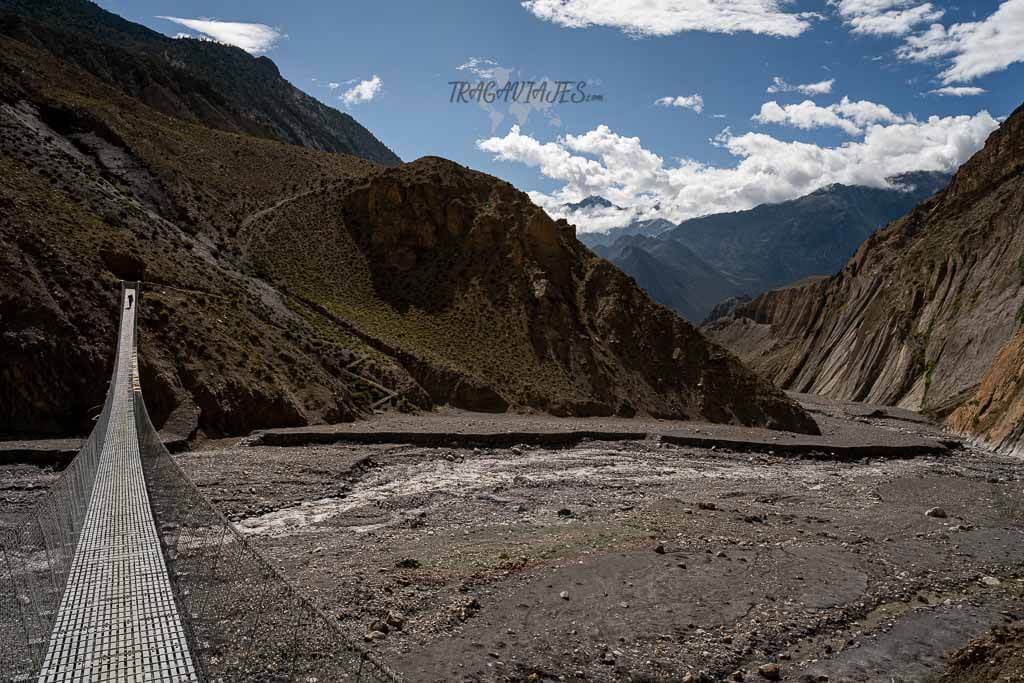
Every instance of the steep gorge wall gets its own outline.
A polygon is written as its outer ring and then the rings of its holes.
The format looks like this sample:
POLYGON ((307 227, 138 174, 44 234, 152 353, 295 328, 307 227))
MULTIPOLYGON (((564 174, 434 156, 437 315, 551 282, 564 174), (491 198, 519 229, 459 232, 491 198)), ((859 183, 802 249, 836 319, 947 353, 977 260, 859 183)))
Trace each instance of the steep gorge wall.
POLYGON ((985 146, 960 169, 948 188, 871 237, 836 277, 767 293, 737 308, 733 316, 710 322, 704 330, 780 386, 845 399, 897 405, 948 417, 951 427, 1004 448, 1020 447, 1023 406, 1014 397, 1020 394, 1019 331, 1024 319, 1024 111, 1020 107, 991 135, 985 146))

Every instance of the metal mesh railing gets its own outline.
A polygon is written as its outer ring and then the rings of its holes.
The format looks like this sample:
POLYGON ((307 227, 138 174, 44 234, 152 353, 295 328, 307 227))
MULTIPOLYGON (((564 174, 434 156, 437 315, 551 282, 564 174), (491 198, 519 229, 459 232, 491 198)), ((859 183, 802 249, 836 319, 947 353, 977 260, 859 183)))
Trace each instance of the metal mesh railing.
MULTIPOLYGON (((135 368, 134 420, 148 496, 178 610, 199 677, 209 682, 258 681, 300 681, 304 683, 343 681, 397 682, 403 679, 339 630, 334 622, 296 591, 234 528, 201 493, 166 450, 152 424, 140 392, 135 368)), ((90 502, 109 425, 114 392, 108 391, 106 403, 91 435, 74 460, 30 514, 10 528, 0 528, 0 682, 33 680, 39 675, 90 502)), ((139 288, 132 284, 137 301, 139 288)))
POLYGON ((211 681, 401 681, 403 677, 392 671, 340 631, 331 620, 297 592, 211 504, 168 453, 151 424, 143 402, 136 399, 136 423, 152 508, 182 617, 190 637, 193 655, 204 679, 211 681))
POLYGON ((0 681, 32 680, 40 671, 46 654, 49 637, 71 567, 72 561, 88 508, 111 413, 113 392, 108 391, 106 402, 89 437, 77 455, 29 514, 10 527, 0 530, 0 681))

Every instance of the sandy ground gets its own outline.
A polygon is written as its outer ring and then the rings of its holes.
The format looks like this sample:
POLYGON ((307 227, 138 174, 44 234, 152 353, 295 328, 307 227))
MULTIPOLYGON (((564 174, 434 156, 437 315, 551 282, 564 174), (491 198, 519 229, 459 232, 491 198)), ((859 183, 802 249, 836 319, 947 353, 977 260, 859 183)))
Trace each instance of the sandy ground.
MULTIPOLYGON (((946 653, 1024 615, 1024 486, 1017 461, 966 448, 944 456, 834 461, 675 446, 654 438, 626 441, 587 441, 567 447, 429 447, 398 444, 343 444, 296 447, 253 446, 233 440, 206 443, 203 449, 176 457, 202 488, 278 568, 349 632, 415 681, 635 680, 701 680, 769 680, 758 668, 776 663, 782 681, 921 681, 943 672, 946 653), (947 517, 925 516, 934 506, 943 508, 947 517)), ((0 467, 3 516, 28 505, 53 475, 29 466, 0 467)), ((840 406, 823 406, 840 418, 890 431, 918 423, 840 406)))

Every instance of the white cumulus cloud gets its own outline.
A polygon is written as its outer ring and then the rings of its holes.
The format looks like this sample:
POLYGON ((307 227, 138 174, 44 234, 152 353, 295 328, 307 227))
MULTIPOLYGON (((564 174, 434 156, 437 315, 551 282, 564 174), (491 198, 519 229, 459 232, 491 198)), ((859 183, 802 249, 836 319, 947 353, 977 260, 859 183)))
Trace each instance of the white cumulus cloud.
POLYGON ((840 102, 829 108, 861 127, 878 123, 901 123, 909 119, 897 114, 884 105, 865 100, 853 101, 844 96, 840 102))
POLYGON ((522 6, 539 18, 565 27, 576 28, 599 26, 616 28, 635 36, 667 36, 689 31, 724 33, 746 32, 788 37, 798 36, 810 28, 810 20, 815 16, 808 13, 795 13, 783 11, 787 0, 523 0, 522 6))
POLYGON ((815 128, 832 127, 839 128, 850 135, 857 135, 862 131, 856 124, 839 116, 835 111, 828 107, 821 107, 808 99, 801 103, 781 106, 775 101, 763 103, 759 113, 753 116, 752 120, 762 124, 774 124, 789 125, 806 130, 815 128))
POLYGON ((278 41, 287 36, 279 30, 265 24, 223 21, 211 19, 193 19, 168 16, 158 16, 157 18, 167 20, 187 27, 210 39, 223 43, 236 46, 252 54, 259 54, 267 51, 274 47, 278 41))
POLYGON ((660 106, 675 107, 690 109, 697 113, 701 113, 704 108, 704 102, 700 93, 686 96, 664 97, 656 100, 655 104, 660 106))
POLYGON ((957 23, 947 28, 941 24, 933 24, 925 32, 907 37, 897 52, 901 58, 914 61, 947 60, 950 65, 939 75, 944 85, 968 82, 985 75, 1004 70, 1012 64, 1024 61, 1024 0, 1005 0, 994 13, 981 21, 957 23))
POLYGON ((375 74, 370 79, 361 81, 346 91, 339 97, 347 106, 351 106, 370 102, 379 94, 383 86, 382 78, 375 74))
POLYGON ((897 114, 884 105, 865 100, 853 101, 844 96, 839 103, 823 107, 810 100, 783 106, 774 101, 767 102, 762 105, 760 112, 751 118, 758 123, 788 125, 802 129, 833 127, 838 128, 850 135, 855 136, 862 134, 867 125, 903 123, 908 118, 897 114))
POLYGON ((921 24, 936 21, 946 14, 944 10, 936 8, 932 3, 919 4, 914 0, 830 0, 853 33, 865 35, 884 36, 905 35, 921 24))
POLYGON ((952 171, 976 152, 999 123, 985 110, 973 116, 931 117, 924 121, 908 120, 900 123, 870 125, 862 140, 831 147, 779 139, 756 131, 735 136, 728 128, 713 140, 738 160, 733 167, 713 166, 685 158, 669 162, 643 146, 639 138, 619 135, 603 124, 581 135, 568 135, 543 143, 514 126, 506 136, 477 140, 477 148, 493 155, 496 160, 520 163, 538 169, 543 176, 562 184, 554 193, 531 192, 530 196, 553 216, 572 219, 582 231, 603 230, 637 219, 665 218, 674 222, 701 215, 746 209, 761 204, 789 200, 833 183, 886 187, 890 176, 917 170, 952 171), (592 194, 604 197, 623 209, 618 215, 603 215, 593 224, 567 213, 564 204, 576 202, 592 194))
POLYGON ((945 14, 944 10, 935 8, 931 3, 926 3, 903 10, 896 10, 878 13, 855 16, 847 19, 853 33, 877 36, 902 36, 912 31, 915 26, 939 20, 945 14))
POLYGON ((933 94, 941 96, 952 96, 956 97, 975 96, 985 94, 987 90, 980 87, 958 86, 948 86, 931 90, 930 89, 929 94, 933 94))
POLYGON ((809 84, 790 84, 780 77, 773 77, 773 83, 765 90, 769 93, 798 92, 811 96, 831 93, 835 79, 831 79, 809 84))

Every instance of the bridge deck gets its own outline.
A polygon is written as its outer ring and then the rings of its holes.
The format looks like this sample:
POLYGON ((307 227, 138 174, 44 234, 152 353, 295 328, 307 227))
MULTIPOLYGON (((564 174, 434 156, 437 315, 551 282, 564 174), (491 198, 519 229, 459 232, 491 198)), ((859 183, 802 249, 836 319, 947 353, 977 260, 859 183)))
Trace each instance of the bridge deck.
POLYGON ((174 599, 148 499, 137 438, 133 406, 135 306, 129 307, 129 297, 137 302, 137 291, 126 287, 122 298, 123 311, 109 431, 104 441, 94 488, 66 586, 59 606, 40 677, 40 683, 111 683, 125 681, 198 681, 174 599))

